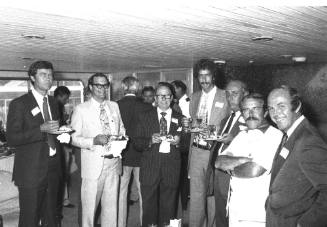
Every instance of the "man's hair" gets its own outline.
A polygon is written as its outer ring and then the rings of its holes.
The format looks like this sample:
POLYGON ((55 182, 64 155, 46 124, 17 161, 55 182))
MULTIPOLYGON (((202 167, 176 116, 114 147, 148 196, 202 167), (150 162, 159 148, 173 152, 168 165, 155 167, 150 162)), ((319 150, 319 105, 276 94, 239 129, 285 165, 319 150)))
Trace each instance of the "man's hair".
POLYGON ((198 78, 198 74, 200 70, 208 70, 212 74, 212 78, 215 79, 216 66, 214 62, 212 60, 208 59, 201 59, 195 64, 194 69, 195 74, 195 78, 198 78))
POLYGON ((144 93, 149 91, 155 93, 155 89, 151 86, 145 86, 144 88, 143 86, 142 92, 141 92, 143 96, 144 93))
POLYGON ((101 73, 96 73, 92 75, 88 80, 88 86, 92 85, 94 81, 94 78, 97 77, 101 77, 105 78, 108 84, 110 84, 109 80, 105 74, 101 73))
POLYGON ((296 112, 302 113, 303 112, 303 108, 301 98, 297 90, 294 88, 287 85, 280 85, 280 86, 275 88, 274 90, 276 89, 280 89, 285 91, 289 94, 291 99, 290 101, 292 109, 292 111, 294 111, 298 109, 298 108, 300 109, 296 112))
POLYGON ((184 82, 183 82, 180 80, 176 80, 170 83, 178 88, 181 88, 184 94, 185 92, 186 94, 187 88, 187 87, 184 82))
MULTIPOLYGON (((33 63, 32 63, 29 68, 28 72, 28 76, 30 77, 32 76, 34 77, 39 69, 51 69, 53 72, 53 66, 51 62, 47 61, 37 61, 33 63)), ((32 83, 33 84, 34 84, 33 80, 32 83)))
POLYGON ((174 88, 170 83, 166 82, 159 82, 157 86, 156 85, 155 94, 156 94, 159 88, 164 87, 168 88, 173 96, 174 96, 175 92, 174 93, 174 88))
POLYGON ((266 108, 266 104, 264 96, 259 93, 252 92, 254 93, 251 93, 243 97, 241 102, 241 106, 243 106, 244 102, 249 99, 254 99, 262 102, 264 111, 266 108))
POLYGON ((122 81, 122 86, 125 94, 126 93, 131 93, 136 94, 139 89, 139 81, 136 77, 130 76, 125 77, 122 81))
POLYGON ((230 79, 232 80, 228 80, 228 81, 225 88, 231 83, 234 82, 234 83, 238 83, 240 84, 243 91, 244 92, 249 92, 248 86, 247 85, 244 81, 237 79, 230 79))
POLYGON ((65 86, 58 86, 54 91, 54 97, 61 96, 65 95, 70 96, 71 93, 69 89, 65 86))

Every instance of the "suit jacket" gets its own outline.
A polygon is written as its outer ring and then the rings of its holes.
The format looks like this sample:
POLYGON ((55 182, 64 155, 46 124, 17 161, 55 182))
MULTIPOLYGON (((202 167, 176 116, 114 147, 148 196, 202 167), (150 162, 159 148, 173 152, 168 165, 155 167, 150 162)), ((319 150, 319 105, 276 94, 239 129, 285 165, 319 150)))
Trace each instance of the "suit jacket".
MULTIPOLYGON (((304 119, 291 135, 284 146, 287 150, 282 152, 285 158, 288 149, 289 153, 285 161, 271 185, 268 201, 268 205, 274 216, 281 219, 292 218, 302 226, 319 227, 327 226, 327 146, 320 136, 315 128, 305 119, 304 119)), ((267 220, 267 226, 274 226, 269 224, 271 220, 267 220)))
MULTIPOLYGON (((225 150, 228 146, 230 144, 222 144, 221 146, 221 142, 215 141, 212 146, 210 150, 210 153, 208 166, 206 174, 206 183, 208 191, 207 192, 209 195, 213 193, 214 190, 220 190, 220 194, 227 196, 228 194, 230 178, 230 175, 218 169, 215 172, 215 168, 211 165, 217 160, 213 160, 212 161, 214 152, 218 152, 217 148, 218 149, 222 146, 221 152, 225 150), (213 179, 215 176, 217 179, 217 183, 219 184, 219 188, 214 188, 214 184, 213 179)), ((247 126, 242 116, 243 115, 240 115, 234 124, 230 129, 230 133, 234 138, 242 129, 243 131, 242 127, 247 129, 247 126)), ((230 116, 230 115, 226 117, 221 121, 221 127, 219 131, 218 130, 218 134, 222 133, 227 122, 230 116)))
MULTIPOLYGON (((160 144, 152 144, 150 147, 151 138, 154 133, 160 133, 160 128, 159 121, 157 113, 157 107, 145 112, 141 115, 139 115, 139 119, 136 131, 135 144, 136 148, 143 151, 141 161, 140 178, 141 184, 148 186, 156 184, 163 177, 165 182, 167 182, 168 186, 174 187, 178 187, 179 181, 181 163, 181 159, 180 150, 176 146, 170 145, 170 153, 159 153, 160 144)), ((171 120, 169 131, 168 135, 180 135, 180 131, 177 129, 181 129, 181 120, 183 115, 173 110, 171 120)))
POLYGON ((144 103, 139 99, 135 96, 126 96, 118 101, 118 104, 120 111, 123 123, 126 130, 126 134, 130 137, 126 148, 123 153, 122 165, 127 166, 138 167, 140 166, 141 152, 136 151, 132 139, 135 132, 137 121, 137 115, 145 111, 153 108, 153 106, 149 104, 144 103))
MULTIPOLYGON (((75 131, 72 135, 72 143, 73 145, 81 148, 81 174, 82 178, 94 179, 98 179, 101 173, 103 167, 104 157, 102 157, 102 153, 105 149, 104 146, 98 145, 93 145, 93 138, 99 134, 103 134, 102 128, 99 116, 100 114, 99 103, 98 105, 93 98, 88 101, 78 105, 74 110, 71 122, 71 126, 75 131)), ((108 115, 113 121, 115 126, 114 130, 111 128, 113 135, 125 135, 125 130, 117 103, 110 101, 104 101, 108 107, 110 112, 108 115)), ((121 173, 121 159, 116 159, 120 163, 120 167, 117 167, 117 173, 121 173)))
MULTIPOLYGON (((30 92, 10 102, 7 123, 7 139, 9 146, 15 147, 15 156, 13 174, 13 180, 18 187, 35 187, 47 183, 47 178, 49 163, 49 147, 47 141, 47 133, 40 132, 40 125, 44 123, 44 120, 41 112, 32 114, 32 110, 39 107, 36 100, 31 92, 30 92)), ((56 155, 50 159, 52 164, 51 169, 55 171, 61 172, 60 163, 60 144, 56 139, 56 155)), ((48 95, 48 100, 53 120, 59 120, 59 116, 58 107, 53 97, 48 95)))

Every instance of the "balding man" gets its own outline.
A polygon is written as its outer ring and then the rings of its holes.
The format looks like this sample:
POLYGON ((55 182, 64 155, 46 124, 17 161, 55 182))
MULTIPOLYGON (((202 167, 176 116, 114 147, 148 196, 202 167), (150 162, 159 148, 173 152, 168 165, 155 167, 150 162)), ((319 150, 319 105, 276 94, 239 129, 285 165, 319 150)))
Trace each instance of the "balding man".
POLYGON ((269 196, 267 202, 267 227, 327 227, 327 146, 317 131, 302 114, 302 104, 299 96, 296 90, 287 86, 282 86, 271 91, 268 98, 268 108, 271 119, 284 134, 284 140, 275 156, 272 169, 269 196))

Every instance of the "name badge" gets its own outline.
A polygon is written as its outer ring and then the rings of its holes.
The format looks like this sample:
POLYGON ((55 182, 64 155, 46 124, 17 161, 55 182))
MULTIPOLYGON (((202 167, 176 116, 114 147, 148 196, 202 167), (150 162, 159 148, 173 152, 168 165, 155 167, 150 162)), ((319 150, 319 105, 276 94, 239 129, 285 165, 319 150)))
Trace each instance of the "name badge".
POLYGON ((224 104, 225 103, 217 102, 215 103, 215 107, 222 108, 223 108, 224 104))
POLYGON ((283 148, 280 153, 280 157, 281 155, 285 160, 289 154, 289 150, 285 148, 283 148))
POLYGON ((39 108, 40 107, 36 107, 32 110, 31 111, 32 115, 35 116, 39 113, 41 112, 39 108))
POLYGON ((171 119, 171 120, 173 123, 178 124, 178 119, 174 118, 171 119))
POLYGON ((240 132, 241 131, 247 130, 247 126, 241 125, 239 125, 240 132))

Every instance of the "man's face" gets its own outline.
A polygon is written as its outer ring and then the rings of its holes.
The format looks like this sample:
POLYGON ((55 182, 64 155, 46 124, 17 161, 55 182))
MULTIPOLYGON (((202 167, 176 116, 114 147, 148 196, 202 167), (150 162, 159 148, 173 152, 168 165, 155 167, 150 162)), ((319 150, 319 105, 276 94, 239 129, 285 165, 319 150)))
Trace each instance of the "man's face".
POLYGON ((213 76, 211 72, 209 70, 205 69, 206 70, 199 70, 198 77, 199 82, 201 87, 204 92, 209 92, 214 86, 213 76))
POLYGON ((142 96, 144 102, 147 103, 152 104, 154 101, 154 92, 150 91, 145 91, 142 96))
POLYGON ((51 88, 53 80, 53 71, 50 69, 38 69, 36 74, 35 76, 31 76, 31 79, 34 83, 34 89, 42 93, 45 93, 51 88))
POLYGON ((280 130, 282 130, 286 132, 292 125, 297 118, 298 114, 296 112, 292 111, 291 98, 288 92, 282 89, 275 89, 269 94, 268 99, 268 108, 269 114, 272 120, 277 126, 280 130))
POLYGON ((57 98, 58 102, 62 104, 62 105, 66 105, 68 103, 69 99, 69 95, 65 94, 61 95, 60 94, 57 98))
POLYGON ((264 122, 265 121, 264 116, 264 111, 263 104, 264 104, 261 100, 250 98, 248 99, 246 99, 242 104, 242 114, 245 121, 249 129, 255 129, 261 126, 264 122))
POLYGON ((172 99, 173 99, 172 94, 169 88, 165 87, 166 86, 162 86, 158 88, 156 94, 155 99, 158 106, 161 110, 167 110, 170 106, 172 99))
POLYGON ((229 83, 226 88, 226 97, 229 104, 231 108, 234 112, 238 111, 240 108, 240 103, 244 95, 244 92, 241 84, 236 82, 233 82, 233 81, 229 83))
POLYGON ((106 78, 100 76, 98 77, 94 77, 93 80, 93 84, 89 87, 91 91, 92 95, 93 98, 98 101, 101 102, 105 100, 108 92, 109 85, 106 78))

